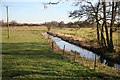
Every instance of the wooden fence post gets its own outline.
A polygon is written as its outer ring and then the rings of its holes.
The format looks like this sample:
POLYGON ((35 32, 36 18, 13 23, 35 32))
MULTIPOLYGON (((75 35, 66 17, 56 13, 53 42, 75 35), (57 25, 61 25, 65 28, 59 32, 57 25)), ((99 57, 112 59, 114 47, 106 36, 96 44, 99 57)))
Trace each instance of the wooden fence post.
POLYGON ((76 50, 75 52, 74 61, 76 61, 77 54, 76 50))
POLYGON ((65 52, 65 46, 64 44, 63 51, 63 56, 65 52))
POLYGON ((48 39, 50 39, 50 35, 48 35, 48 39))
POLYGON ((52 50, 54 50, 54 42, 52 40, 52 50))
POLYGON ((96 64, 96 53, 95 55, 94 66, 94 70, 95 72, 96 64))

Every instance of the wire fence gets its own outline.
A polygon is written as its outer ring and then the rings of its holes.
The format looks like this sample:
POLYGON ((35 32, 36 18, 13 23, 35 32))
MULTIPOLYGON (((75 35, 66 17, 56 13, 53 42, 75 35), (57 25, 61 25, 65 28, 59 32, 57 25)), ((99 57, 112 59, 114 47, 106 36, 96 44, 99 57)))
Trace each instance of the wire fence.
POLYGON ((62 56, 67 58, 75 62, 76 62, 85 67, 96 72, 101 72, 111 74, 120 75, 120 69, 115 68, 111 67, 109 67, 99 62, 100 61, 96 59, 96 55, 94 56, 94 60, 91 60, 84 57, 81 57, 79 53, 77 51, 73 52, 74 51, 70 52, 72 51, 68 51, 67 52, 66 47, 64 44, 63 49, 60 49, 54 41, 51 41, 51 46, 52 50, 56 52, 61 54, 62 56))
POLYGON ((93 60, 85 58, 86 57, 82 57, 79 55, 81 54, 76 51, 67 51, 66 49, 66 45, 64 45, 62 49, 56 44, 56 42, 60 42, 60 40, 57 41, 57 39, 55 43, 50 37, 48 38, 47 39, 47 40, 51 47, 52 51, 56 52, 56 53, 61 55, 62 56, 71 60, 78 63, 79 64, 93 71, 98 72, 102 72, 106 74, 106 73, 111 75, 120 76, 120 69, 115 68, 107 66, 104 64, 100 63, 100 61, 96 59, 96 55, 95 55, 93 60))

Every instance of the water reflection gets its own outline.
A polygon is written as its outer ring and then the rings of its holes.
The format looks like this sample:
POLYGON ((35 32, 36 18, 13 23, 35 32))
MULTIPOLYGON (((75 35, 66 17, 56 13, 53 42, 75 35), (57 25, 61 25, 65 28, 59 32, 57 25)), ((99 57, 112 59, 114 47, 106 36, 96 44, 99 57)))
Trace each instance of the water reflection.
POLYGON ((106 64, 111 67, 114 67, 114 64, 112 62, 108 61, 107 60, 106 64))
POLYGON ((120 65, 118 64, 114 64, 115 69, 116 68, 119 68, 120 70, 120 65))
POLYGON ((98 60, 99 62, 111 67, 120 68, 120 65, 118 64, 116 64, 112 62, 108 61, 105 59, 103 59, 100 55, 98 60))

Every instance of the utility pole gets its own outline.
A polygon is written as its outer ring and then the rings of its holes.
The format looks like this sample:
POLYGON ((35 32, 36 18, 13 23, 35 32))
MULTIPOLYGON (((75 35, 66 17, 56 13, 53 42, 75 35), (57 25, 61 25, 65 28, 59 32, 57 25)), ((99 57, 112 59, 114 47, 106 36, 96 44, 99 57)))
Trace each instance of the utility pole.
POLYGON ((10 38, 10 34, 9 25, 9 17, 8 13, 9 15, 8 10, 8 6, 6 6, 7 18, 7 28, 8 34, 8 38, 10 38))

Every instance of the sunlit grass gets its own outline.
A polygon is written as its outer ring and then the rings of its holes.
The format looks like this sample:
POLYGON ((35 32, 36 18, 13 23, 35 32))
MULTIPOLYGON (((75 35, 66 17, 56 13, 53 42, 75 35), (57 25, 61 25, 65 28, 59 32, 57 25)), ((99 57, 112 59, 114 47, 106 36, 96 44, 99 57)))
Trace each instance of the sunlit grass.
MULTIPOLYGON (((46 28, 38 27, 13 27, 15 28, 10 28, 10 36, 9 40, 7 37, 7 33, 6 28, 3 28, 2 31, 2 40, 3 52, 2 56, 3 60, 2 59, 3 65, 2 64, 3 69, 2 74, 3 79, 8 80, 13 80, 13 78, 22 79, 36 79, 34 78, 43 79, 52 79, 50 80, 56 79, 58 78, 64 80, 68 80, 64 78, 67 78, 73 80, 73 79, 78 80, 84 79, 91 80, 99 80, 103 79, 98 77, 101 76, 101 73, 95 73, 95 72, 80 65, 80 64, 63 57, 63 56, 52 51, 50 46, 48 45, 47 41, 41 34, 41 32, 46 30, 46 28)), ((102 74, 104 78, 106 75, 105 76, 102 74)))
MULTIPOLYGON (((92 40, 94 42, 98 41, 97 40, 97 33, 96 35, 97 31, 96 33, 96 28, 76 28, 78 29, 74 28, 64 28, 60 29, 59 27, 59 29, 55 28, 52 28, 51 31, 53 32, 57 32, 67 34, 74 35, 78 37, 85 38, 87 41, 92 40)), ((117 31, 113 33, 113 37, 114 45, 119 44, 120 42, 118 39, 119 35, 118 31, 117 31)), ((104 34, 105 34, 105 33, 104 32, 104 34)))

